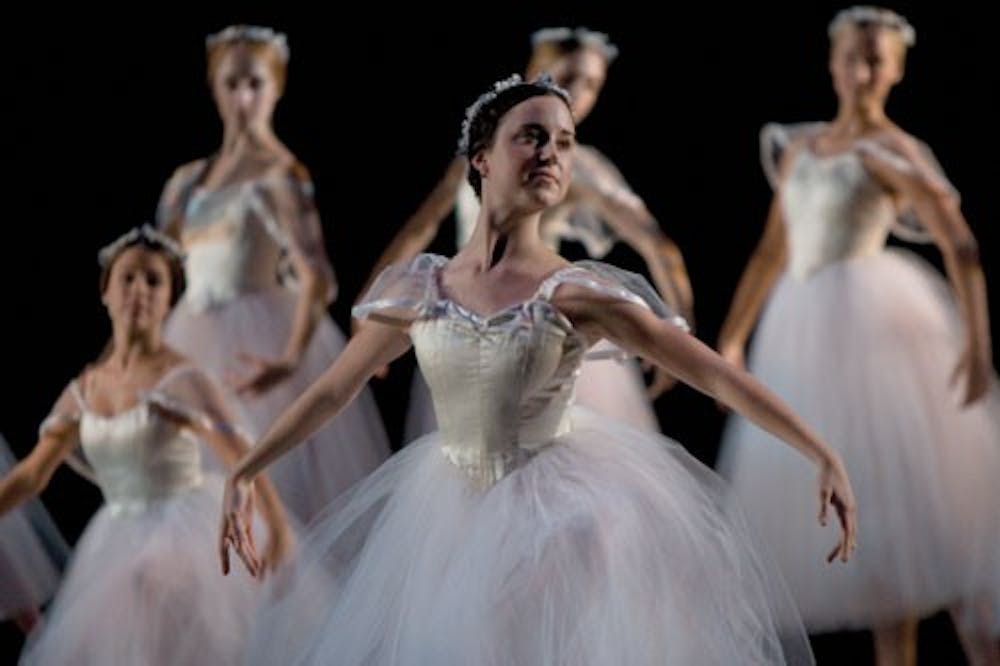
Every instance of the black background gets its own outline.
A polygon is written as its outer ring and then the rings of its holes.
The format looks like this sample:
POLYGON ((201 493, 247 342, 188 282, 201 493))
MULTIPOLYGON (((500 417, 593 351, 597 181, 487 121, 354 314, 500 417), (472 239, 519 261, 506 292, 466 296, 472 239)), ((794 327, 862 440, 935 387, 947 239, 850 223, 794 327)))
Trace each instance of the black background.
MULTIPOLYGON (((20 457, 31 449, 36 428, 67 381, 101 350, 110 329, 97 296, 96 250, 136 223, 151 219, 162 184, 177 165, 216 150, 222 136, 205 82, 203 36, 233 22, 261 23, 288 32, 292 54, 287 92, 274 118, 278 134, 312 171, 328 245, 342 288, 331 314, 346 327, 349 306, 380 251, 448 165, 464 108, 492 81, 525 68, 530 32, 549 25, 584 25, 610 33, 622 51, 594 112, 579 129, 580 140, 597 146, 614 160, 686 255, 695 291, 699 337, 713 343, 740 273, 761 231, 770 195, 758 162, 758 131, 763 122, 828 119, 836 110, 826 66, 826 24, 840 5, 820 2, 728 8, 717 5, 644 8, 615 3, 589 9, 578 3, 500 3, 397 10, 385 4, 319 9, 294 6, 215 8, 186 12, 174 6, 54 14, 10 21, 0 47, 7 85, 1 107, 6 131, 0 134, 5 173, 2 253, 6 389, 0 427, 20 457)), ((971 4, 894 4, 915 23, 919 39, 907 62, 907 77, 890 98, 889 116, 931 145, 963 197, 963 210, 979 240, 989 285, 997 284, 993 258, 1000 248, 994 187, 996 68, 995 29, 971 4)), ((664 430, 711 465, 725 418, 708 399, 679 387, 656 405, 664 430)), ((96 490, 62 469, 42 497, 69 540, 74 541, 101 500, 96 490)), ((395 446, 399 446, 412 361, 409 357, 373 386, 395 446)), ((962 663, 949 623, 941 615, 923 626, 920 663, 962 663)), ((822 637, 814 643, 821 664, 869 659, 866 633, 822 637)), ((19 635, 8 623, 0 632, 0 660, 16 653, 19 635)), ((643 264, 633 252, 619 247, 608 260, 639 271, 643 264)), ((453 226, 447 223, 432 250, 453 252, 453 226)), ((934 249, 915 249, 939 265, 934 249)))

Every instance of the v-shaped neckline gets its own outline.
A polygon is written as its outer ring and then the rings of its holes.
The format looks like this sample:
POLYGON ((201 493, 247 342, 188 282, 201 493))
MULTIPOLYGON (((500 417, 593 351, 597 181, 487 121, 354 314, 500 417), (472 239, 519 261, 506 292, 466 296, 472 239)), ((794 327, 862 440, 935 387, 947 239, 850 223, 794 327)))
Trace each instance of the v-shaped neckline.
POLYGON ((136 392, 136 402, 127 408, 120 409, 110 414, 106 414, 91 407, 80 385, 79 379, 73 381, 75 396, 82 412, 105 421, 111 421, 132 413, 143 407, 148 406, 150 396, 158 391, 170 380, 182 372, 191 370, 196 367, 186 361, 173 366, 169 369, 150 387, 136 392))
POLYGON ((465 316, 474 320, 485 323, 490 323, 513 312, 519 311, 536 302, 548 302, 548 297, 543 293, 551 282, 564 271, 573 268, 573 264, 566 264, 551 271, 540 280, 530 297, 516 301, 495 310, 487 314, 482 313, 467 306, 448 294, 446 289, 442 283, 442 273, 450 261, 449 259, 438 267, 434 275, 435 301, 448 303, 465 316))

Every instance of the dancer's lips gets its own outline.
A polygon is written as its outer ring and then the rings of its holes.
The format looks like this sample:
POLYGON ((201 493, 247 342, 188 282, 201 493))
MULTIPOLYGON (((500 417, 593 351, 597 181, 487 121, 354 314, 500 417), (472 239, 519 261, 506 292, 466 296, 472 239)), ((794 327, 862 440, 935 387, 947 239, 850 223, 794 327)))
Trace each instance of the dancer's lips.
POLYGON ((558 175, 555 171, 547 169, 537 169, 530 172, 528 178, 530 182, 541 180, 547 181, 556 186, 560 185, 560 180, 558 175))

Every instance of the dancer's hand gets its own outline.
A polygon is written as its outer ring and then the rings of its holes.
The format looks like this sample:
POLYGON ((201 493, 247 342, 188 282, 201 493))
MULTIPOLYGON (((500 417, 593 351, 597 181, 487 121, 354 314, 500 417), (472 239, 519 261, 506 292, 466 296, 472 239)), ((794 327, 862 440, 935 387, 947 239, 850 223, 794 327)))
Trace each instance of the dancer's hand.
POLYGON ((655 400, 675 386, 678 380, 668 372, 659 366, 647 361, 642 361, 643 371, 652 372, 652 379, 647 386, 647 394, 650 400, 655 400))
POLYGON ((843 563, 847 561, 856 548, 856 507, 852 488, 842 462, 838 459, 834 459, 821 465, 818 482, 820 504, 819 521, 824 527, 827 523, 828 509, 832 505, 836 511, 841 527, 841 538, 827 557, 827 562, 831 562, 839 557, 843 563))
POLYGON ((963 353, 951 376, 950 384, 953 388, 961 385, 962 396, 960 406, 967 407, 972 405, 984 397, 989 390, 992 371, 992 364, 988 354, 978 352, 973 345, 969 345, 963 353))
POLYGON ((287 558, 294 547, 294 537, 286 522, 282 520, 280 524, 271 526, 268 541, 263 556, 260 560, 260 576, 262 580, 268 573, 274 572, 287 558))
POLYGON ((296 363, 286 359, 269 359, 246 353, 241 353, 237 356, 245 363, 253 367, 249 375, 235 379, 231 383, 234 389, 238 395, 254 397, 261 395, 289 377, 296 370, 296 363))
POLYGON ((219 540, 220 555, 223 574, 228 575, 230 569, 229 548, 233 548, 252 576, 256 577, 262 566, 257 556, 251 527, 253 515, 253 498, 254 494, 252 482, 237 480, 230 477, 225 486, 219 540))

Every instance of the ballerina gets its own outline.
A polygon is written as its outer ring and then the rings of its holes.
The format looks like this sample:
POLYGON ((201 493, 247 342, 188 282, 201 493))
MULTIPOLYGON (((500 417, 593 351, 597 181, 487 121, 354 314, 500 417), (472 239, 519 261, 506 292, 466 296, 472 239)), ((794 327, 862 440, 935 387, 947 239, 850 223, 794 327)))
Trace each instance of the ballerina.
MULTIPOLYGON (((20 661, 25 664, 98 664, 102 666, 150 664, 239 664, 255 606, 262 597, 251 578, 228 581, 218 574, 216 552, 209 540, 217 527, 215 517, 223 486, 221 475, 203 470, 200 451, 207 445, 223 463, 230 464, 248 449, 213 381, 161 341, 161 324, 183 287, 181 259, 177 245, 149 226, 131 231, 101 252, 101 295, 112 323, 113 337, 109 350, 68 385, 40 429, 39 440, 30 454, 0 480, 0 515, 41 492, 59 464, 80 445, 105 500, 78 542, 63 582, 40 630, 30 634, 20 661)), ((270 538, 261 559, 252 563, 251 574, 260 575, 276 568, 291 547, 291 534, 274 490, 265 478, 257 486, 270 538)))
MULTIPOLYGON (((572 183, 566 198, 543 215, 540 231, 547 244, 556 249, 564 239, 581 243, 591 259, 603 259, 618 241, 626 242, 644 258, 654 283, 670 305, 691 324, 693 320, 693 297, 683 258, 675 243, 662 232, 659 224, 613 163, 592 145, 578 145, 572 183)), ((571 95, 572 113, 579 124, 592 112, 606 80, 609 67, 618 55, 618 48, 602 33, 582 28, 546 28, 532 35, 532 54, 525 74, 530 80, 545 71, 571 95)), ((647 390, 639 364, 609 344, 603 343, 589 353, 577 384, 576 403, 641 428, 658 431, 660 427, 651 402, 675 383, 669 375, 654 367, 654 380, 647 390)), ((478 217, 479 199, 466 180, 468 160, 460 153, 450 165, 444 177, 398 233, 375 265, 368 285, 386 267, 412 258, 426 249, 453 208, 455 213, 458 248, 469 241, 478 217)), ((405 431, 407 441, 436 429, 436 421, 428 387, 419 371, 414 377, 405 431)))
MULTIPOLYGON (((764 168, 776 191, 765 231, 738 288, 718 343, 722 355, 741 367, 747 338, 763 308, 748 366, 841 452, 866 512, 858 527, 863 551, 851 567, 824 569, 813 564, 827 534, 804 532, 811 513, 791 500, 811 485, 811 471, 772 437, 739 417, 729 422, 719 464, 749 518, 775 554, 811 632, 874 628, 878 664, 915 664, 917 618, 974 596, 987 599, 999 573, 1000 526, 995 509, 995 481, 1000 472, 1000 411, 993 373, 984 281, 974 239, 960 211, 957 194, 926 147, 885 116, 885 99, 903 74, 904 58, 916 35, 906 19, 886 9, 857 7, 840 12, 830 25, 830 67, 839 110, 832 122, 765 126, 762 141, 764 168), (884 247, 889 233, 932 240, 941 251, 958 307, 938 274, 912 254, 884 247)), ((994 663, 984 615, 976 611, 957 624, 970 657, 976 663, 994 663)))
MULTIPOLYGON (((326 253, 308 171, 278 139, 272 127, 272 112, 283 90, 289 52, 285 36, 263 27, 232 26, 208 38, 208 75, 214 98, 224 126, 223 145, 215 155, 180 167, 165 187, 158 213, 160 227, 182 242, 187 252, 186 272, 188 289, 166 325, 165 340, 236 392, 229 396, 247 430, 256 436, 341 353, 345 339, 325 310, 336 294, 336 281, 326 253)), ((367 390, 343 418, 322 431, 273 470, 272 477, 286 505, 304 523, 335 496, 378 466, 389 454, 388 440, 373 398, 367 390)))
POLYGON ((221 543, 254 562, 254 546, 243 537, 250 480, 348 404, 377 369, 414 347, 433 396, 441 430, 408 446, 327 509, 304 540, 297 572, 326 571, 334 580, 325 588, 300 582, 263 612, 252 637, 252 663, 425 664, 766 664, 813 662, 797 614, 723 494, 719 479, 668 438, 571 405, 575 373, 587 348, 602 338, 661 365, 674 376, 734 406, 797 448, 818 467, 818 486, 796 501, 819 497, 821 522, 832 504, 844 530, 829 557, 847 558, 854 546, 854 503, 848 479, 836 454, 758 382, 734 368, 678 326, 674 315, 642 277, 593 260, 570 264, 545 245, 539 234, 542 212, 565 197, 573 164, 575 128, 566 93, 545 77, 527 84, 516 76, 498 83, 474 104, 462 136, 471 185, 482 194, 482 210, 469 243, 453 259, 425 254, 386 270, 353 312, 369 319, 329 370, 282 415, 228 479, 221 543))

